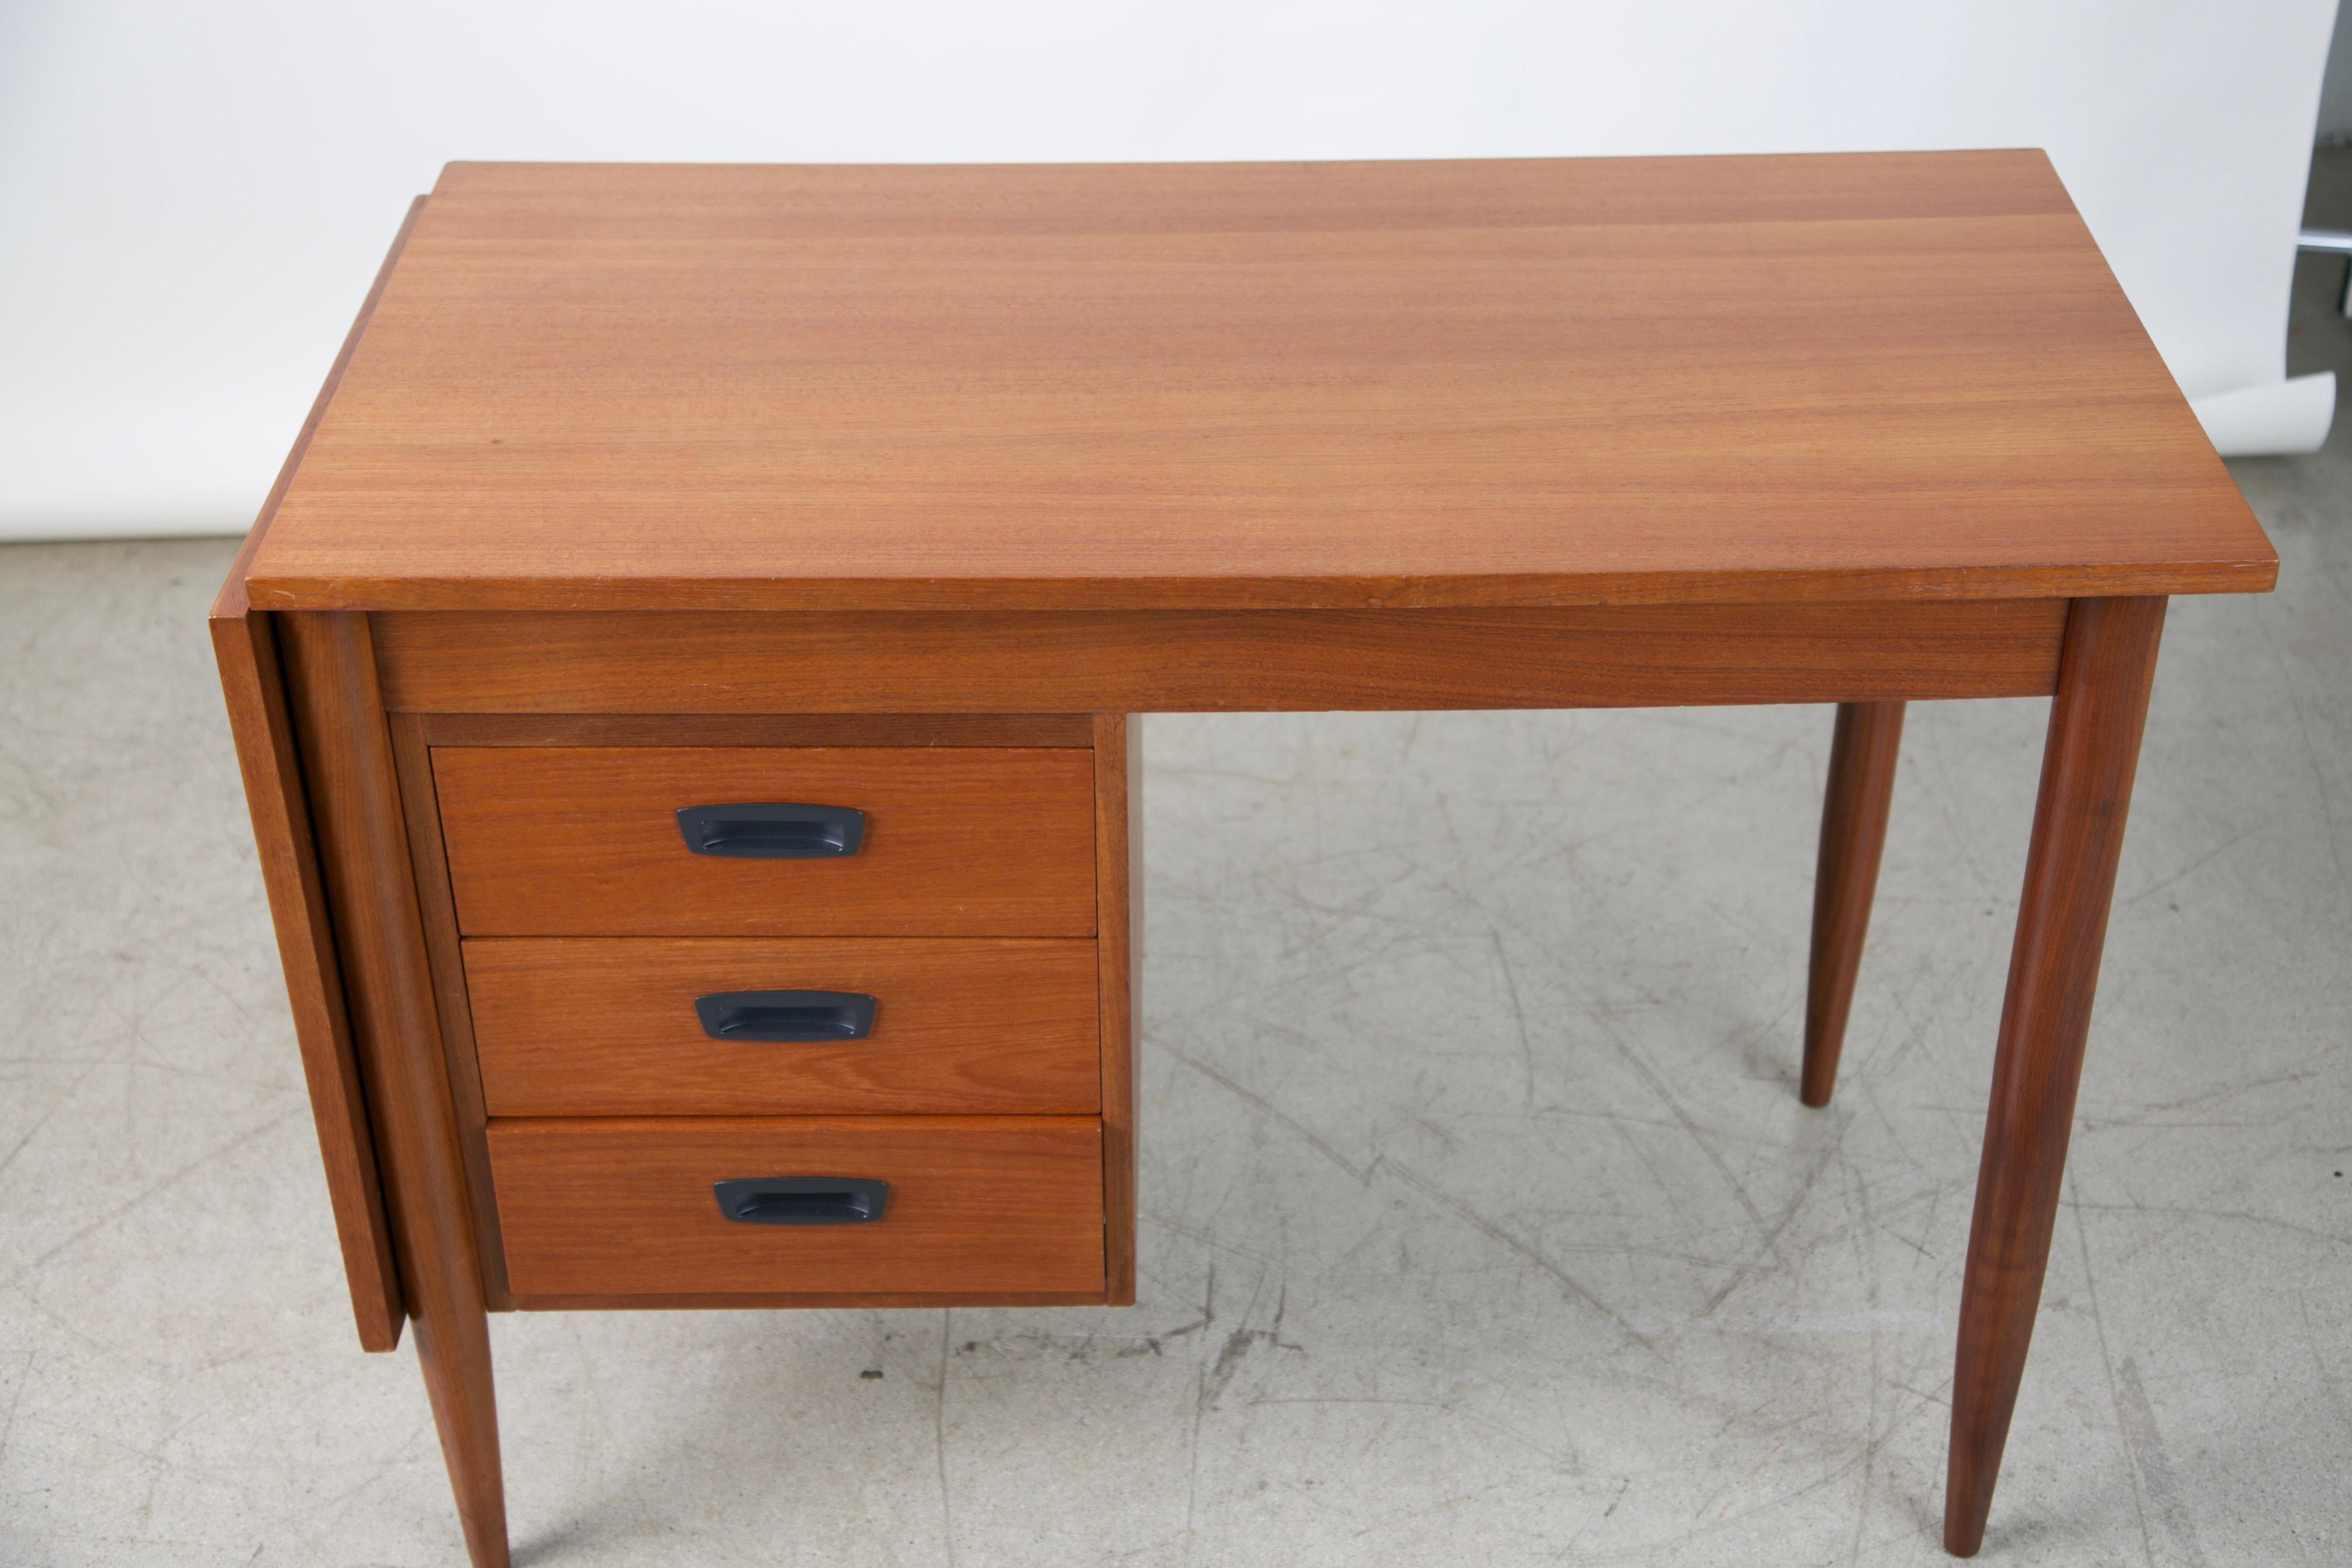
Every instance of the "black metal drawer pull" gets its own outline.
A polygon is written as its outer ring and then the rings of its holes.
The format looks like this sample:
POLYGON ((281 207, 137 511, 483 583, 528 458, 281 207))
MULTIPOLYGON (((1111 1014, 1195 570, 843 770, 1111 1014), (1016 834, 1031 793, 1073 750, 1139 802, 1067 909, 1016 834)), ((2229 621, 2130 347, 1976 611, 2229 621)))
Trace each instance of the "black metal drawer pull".
POLYGON ((713 1189, 721 1215, 730 1221, 752 1224, 804 1225, 867 1223, 882 1218, 887 1195, 887 1184, 879 1180, 823 1176, 795 1176, 727 1180, 715 1183, 713 1189))
POLYGON ((871 1034, 877 998, 866 994, 801 990, 772 990, 710 994, 695 997, 694 1006, 703 1030, 710 1038, 731 1041, 800 1043, 863 1038, 871 1034))
POLYGON ((865 820, 863 812, 855 808, 790 803, 749 803, 686 807, 675 814, 687 846, 696 854, 734 858, 797 858, 840 857, 856 854, 861 843, 865 820))

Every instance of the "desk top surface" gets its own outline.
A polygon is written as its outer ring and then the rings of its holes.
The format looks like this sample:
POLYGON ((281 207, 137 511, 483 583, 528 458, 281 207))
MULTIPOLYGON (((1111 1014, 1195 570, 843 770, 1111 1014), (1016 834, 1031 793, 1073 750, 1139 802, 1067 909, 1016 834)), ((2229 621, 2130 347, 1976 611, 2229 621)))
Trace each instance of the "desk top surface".
POLYGON ((2042 153, 2013 151, 1768 157, 1172 165, 851 166, 452 164, 424 205, 251 555, 247 591, 262 608, 1069 608, 1455 605, 2032 596, 2263 590, 2276 561, 2042 153))

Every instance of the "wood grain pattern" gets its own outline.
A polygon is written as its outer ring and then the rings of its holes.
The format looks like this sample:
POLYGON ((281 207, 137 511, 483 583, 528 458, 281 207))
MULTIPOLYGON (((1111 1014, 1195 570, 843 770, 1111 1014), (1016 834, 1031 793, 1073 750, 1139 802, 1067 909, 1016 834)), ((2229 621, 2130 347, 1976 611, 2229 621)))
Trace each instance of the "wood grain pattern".
POLYGON ((1889 816, 1905 706, 1900 703, 1845 703, 1837 710, 1819 847, 1801 1089, 1803 1104, 1824 1108, 1831 1100, 1872 907, 1889 816))
POLYGON ((211 610, 209 627, 263 874, 359 1337, 364 1350, 388 1352, 398 1344, 405 1315, 360 1075, 286 698, 274 617, 249 608, 246 573, 287 491, 423 207, 421 197, 411 205, 211 610))
POLYGON ((252 570, 254 602, 271 607, 586 608, 1341 607, 2156 594, 2266 588, 2276 561, 2041 153, 2014 151, 1732 158, 991 167, 453 165, 443 175, 252 570))
POLYGON ((660 702, 675 712, 1051 710, 1060 711, 1290 710, 1596 707, 2044 695, 2053 689, 2065 607, 2058 600, 1931 604, 1453 611, 1171 612, 932 615, 901 614, 390 615, 375 617, 389 702, 397 710, 641 712, 660 702))
POLYGON ((2166 605, 2162 598, 2078 601, 2070 618, 2064 662, 2052 715, 1995 1062, 1960 1310, 1944 1527, 1946 1548, 1957 1556, 1973 1556, 1981 1541, 2028 1350, 2048 1257, 2104 941, 2166 605))
POLYGON ((1093 766, 1087 752, 1074 749, 703 748, 443 748, 432 753, 459 921, 467 935, 1093 935, 1093 766), (864 846, 852 857, 793 860, 737 859, 690 853, 674 819, 678 807, 765 800, 857 807, 867 814, 864 846))
POLYGON ((359 1064, 346 1008, 341 974, 269 615, 243 613, 214 617, 210 626, 268 901, 358 1334, 363 1350, 384 1352, 397 1347, 405 1316, 359 1064))
POLYGON ((488 1118, 446 859, 424 725, 415 715, 390 717, 392 755, 402 800, 426 958, 431 973, 459 1147, 465 1166, 474 1236, 487 1309, 493 1311, 511 1310, 511 1298, 505 1280, 485 1132, 488 1118))
POLYGON ((429 746, 870 746, 900 747, 1091 747, 1094 723, 1087 714, 878 714, 500 713, 442 712, 415 716, 429 746))
POLYGON ((1094 1113, 1101 1107, 1101 1074, 1096 945, 1088 940, 781 939, 476 939, 465 942, 465 966, 487 1106, 493 1116, 1094 1113), (701 1028, 693 1003, 702 994, 764 989, 846 991, 876 997, 873 1030, 864 1039, 785 1044, 713 1040, 701 1028))
POLYGON ((417 1350, 467 1545, 476 1568, 503 1568, 508 1561, 501 1470, 484 1297, 465 1175, 385 714, 379 703, 365 616, 338 614, 289 616, 289 685, 359 1052, 417 1350))
POLYGON ((1063 1291, 1100 1293, 1103 1282, 1100 1136, 1095 1117, 492 1120, 489 1133, 511 1281, 528 1296, 662 1294, 1063 1291), (883 1218, 866 1225, 777 1226, 734 1224, 721 1216, 711 1190, 717 1180, 797 1173, 883 1179, 890 1187, 883 1218))
POLYGON ((1134 714, 1104 714, 1095 720, 1098 988, 1108 1303, 1130 1306, 1135 1300, 1136 1186, 1139 1096, 1135 1056, 1140 1004, 1142 879, 1140 724, 1134 714))

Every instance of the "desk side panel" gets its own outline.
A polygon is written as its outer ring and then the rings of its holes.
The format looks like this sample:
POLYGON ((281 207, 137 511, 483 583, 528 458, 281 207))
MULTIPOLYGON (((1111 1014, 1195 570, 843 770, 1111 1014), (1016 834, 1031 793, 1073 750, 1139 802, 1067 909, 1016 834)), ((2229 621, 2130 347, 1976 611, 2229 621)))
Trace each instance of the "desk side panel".
POLYGON ((209 626, 254 828, 362 1345, 369 1351, 390 1352, 398 1342, 405 1316, 380 1177, 285 689, 275 617, 250 607, 246 574, 280 506, 425 205, 420 196, 412 203, 212 608, 209 626))
POLYGON ((1133 714, 1101 714, 1095 717, 1097 1005, 1099 1008, 1100 1089, 1108 1304, 1133 1305, 1136 1289, 1136 1140, 1138 1100, 1134 1053, 1139 1011, 1141 871, 1139 721, 1133 714))
POLYGON ((360 1339, 368 1352, 389 1352, 398 1345, 404 1314, 374 1149, 281 675, 271 616, 249 612, 213 619, 211 630, 260 860, 360 1339))

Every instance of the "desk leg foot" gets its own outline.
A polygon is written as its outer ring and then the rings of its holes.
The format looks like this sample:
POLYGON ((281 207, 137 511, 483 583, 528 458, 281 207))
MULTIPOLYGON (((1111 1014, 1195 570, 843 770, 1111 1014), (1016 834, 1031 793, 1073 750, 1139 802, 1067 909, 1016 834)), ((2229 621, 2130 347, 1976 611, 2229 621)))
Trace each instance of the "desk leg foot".
POLYGON ((493 1383, 486 1313, 478 1308, 418 1317, 414 1325, 415 1340, 471 1564, 476 1568, 507 1568, 509 1562, 493 1383))
POLYGON ((2082 1058, 2165 606, 2161 598, 2074 601, 2069 614, 1998 1045, 1960 1310, 1944 1530, 1947 1551, 1966 1558, 1979 1550, 2021 1376, 2049 1253, 2082 1058))
POLYGON ((1902 702, 1840 703, 1837 713, 1821 835, 1811 945, 1801 1098, 1808 1107, 1825 1107, 1831 1100, 1885 837, 1906 705, 1902 702))

